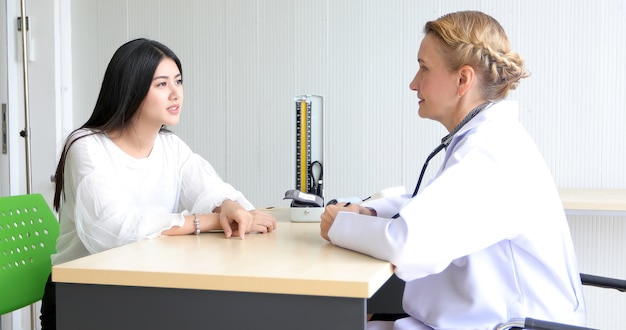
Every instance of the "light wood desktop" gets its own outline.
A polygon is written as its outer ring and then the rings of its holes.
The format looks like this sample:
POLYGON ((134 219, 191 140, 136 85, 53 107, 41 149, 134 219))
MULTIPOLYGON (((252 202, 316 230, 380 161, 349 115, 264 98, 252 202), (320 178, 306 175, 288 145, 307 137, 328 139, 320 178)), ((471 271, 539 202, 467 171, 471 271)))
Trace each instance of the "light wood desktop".
POLYGON ((227 238, 221 233, 167 237, 141 241, 52 267, 53 281, 57 282, 57 320, 59 329, 175 329, 205 328, 218 329, 364 329, 367 300, 393 275, 392 264, 368 256, 334 246, 320 237, 319 223, 295 223, 280 220, 276 232, 265 234, 249 234, 245 239, 227 238))
POLYGON ((600 190, 586 189, 560 189, 559 192, 566 214, 575 215, 605 215, 626 216, 626 190, 608 190, 604 189, 600 190))

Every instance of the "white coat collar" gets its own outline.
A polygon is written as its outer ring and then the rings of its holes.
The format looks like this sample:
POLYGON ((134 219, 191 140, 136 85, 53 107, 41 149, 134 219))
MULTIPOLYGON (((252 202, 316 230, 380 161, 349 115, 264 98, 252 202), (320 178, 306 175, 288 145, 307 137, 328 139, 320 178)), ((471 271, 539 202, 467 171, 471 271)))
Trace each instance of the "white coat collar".
POLYGON ((472 119, 463 126, 454 136, 451 144, 454 144, 454 141, 463 136, 466 132, 487 121, 519 121, 519 113, 518 104, 516 101, 504 100, 499 102, 498 102, 480 112, 472 119))

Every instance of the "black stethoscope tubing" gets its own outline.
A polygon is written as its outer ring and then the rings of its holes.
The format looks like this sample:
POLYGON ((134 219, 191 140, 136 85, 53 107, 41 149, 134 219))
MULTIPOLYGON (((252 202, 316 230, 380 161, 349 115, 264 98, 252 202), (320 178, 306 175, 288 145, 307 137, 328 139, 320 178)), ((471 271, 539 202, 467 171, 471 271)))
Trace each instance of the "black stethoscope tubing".
MULTIPOLYGON (((491 102, 487 102, 478 106, 468 113, 468 114, 451 133, 442 138, 442 142, 430 153, 422 167, 419 177, 411 198, 415 197, 417 194, 421 185, 425 172, 430 160, 442 150, 446 148, 451 142, 455 134, 468 122, 473 118, 480 112, 485 109, 489 107, 494 104, 491 102)), ((395 219, 399 217, 401 213, 397 213, 391 218, 395 219)))

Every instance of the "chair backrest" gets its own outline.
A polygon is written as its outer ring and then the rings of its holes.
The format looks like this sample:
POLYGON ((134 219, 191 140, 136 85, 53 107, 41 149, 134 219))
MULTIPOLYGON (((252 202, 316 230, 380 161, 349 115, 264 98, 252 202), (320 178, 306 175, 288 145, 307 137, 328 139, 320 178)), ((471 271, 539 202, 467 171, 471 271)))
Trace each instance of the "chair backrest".
POLYGON ((46 281, 51 270, 51 256, 55 251, 56 240, 59 234, 59 224, 54 214, 41 194, 30 194, 27 195, 0 197, 0 315, 13 311, 36 302, 42 298, 46 281))

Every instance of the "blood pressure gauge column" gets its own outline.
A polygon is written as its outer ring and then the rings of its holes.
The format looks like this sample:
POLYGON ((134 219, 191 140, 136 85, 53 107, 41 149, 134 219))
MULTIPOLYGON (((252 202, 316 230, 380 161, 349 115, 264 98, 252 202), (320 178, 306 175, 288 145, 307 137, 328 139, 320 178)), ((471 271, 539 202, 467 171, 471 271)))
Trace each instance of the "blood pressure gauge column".
POLYGON ((296 189, 308 193, 314 193, 322 197, 323 155, 323 97, 316 95, 299 95, 294 98, 296 115, 296 159, 295 163, 296 167, 296 189))

